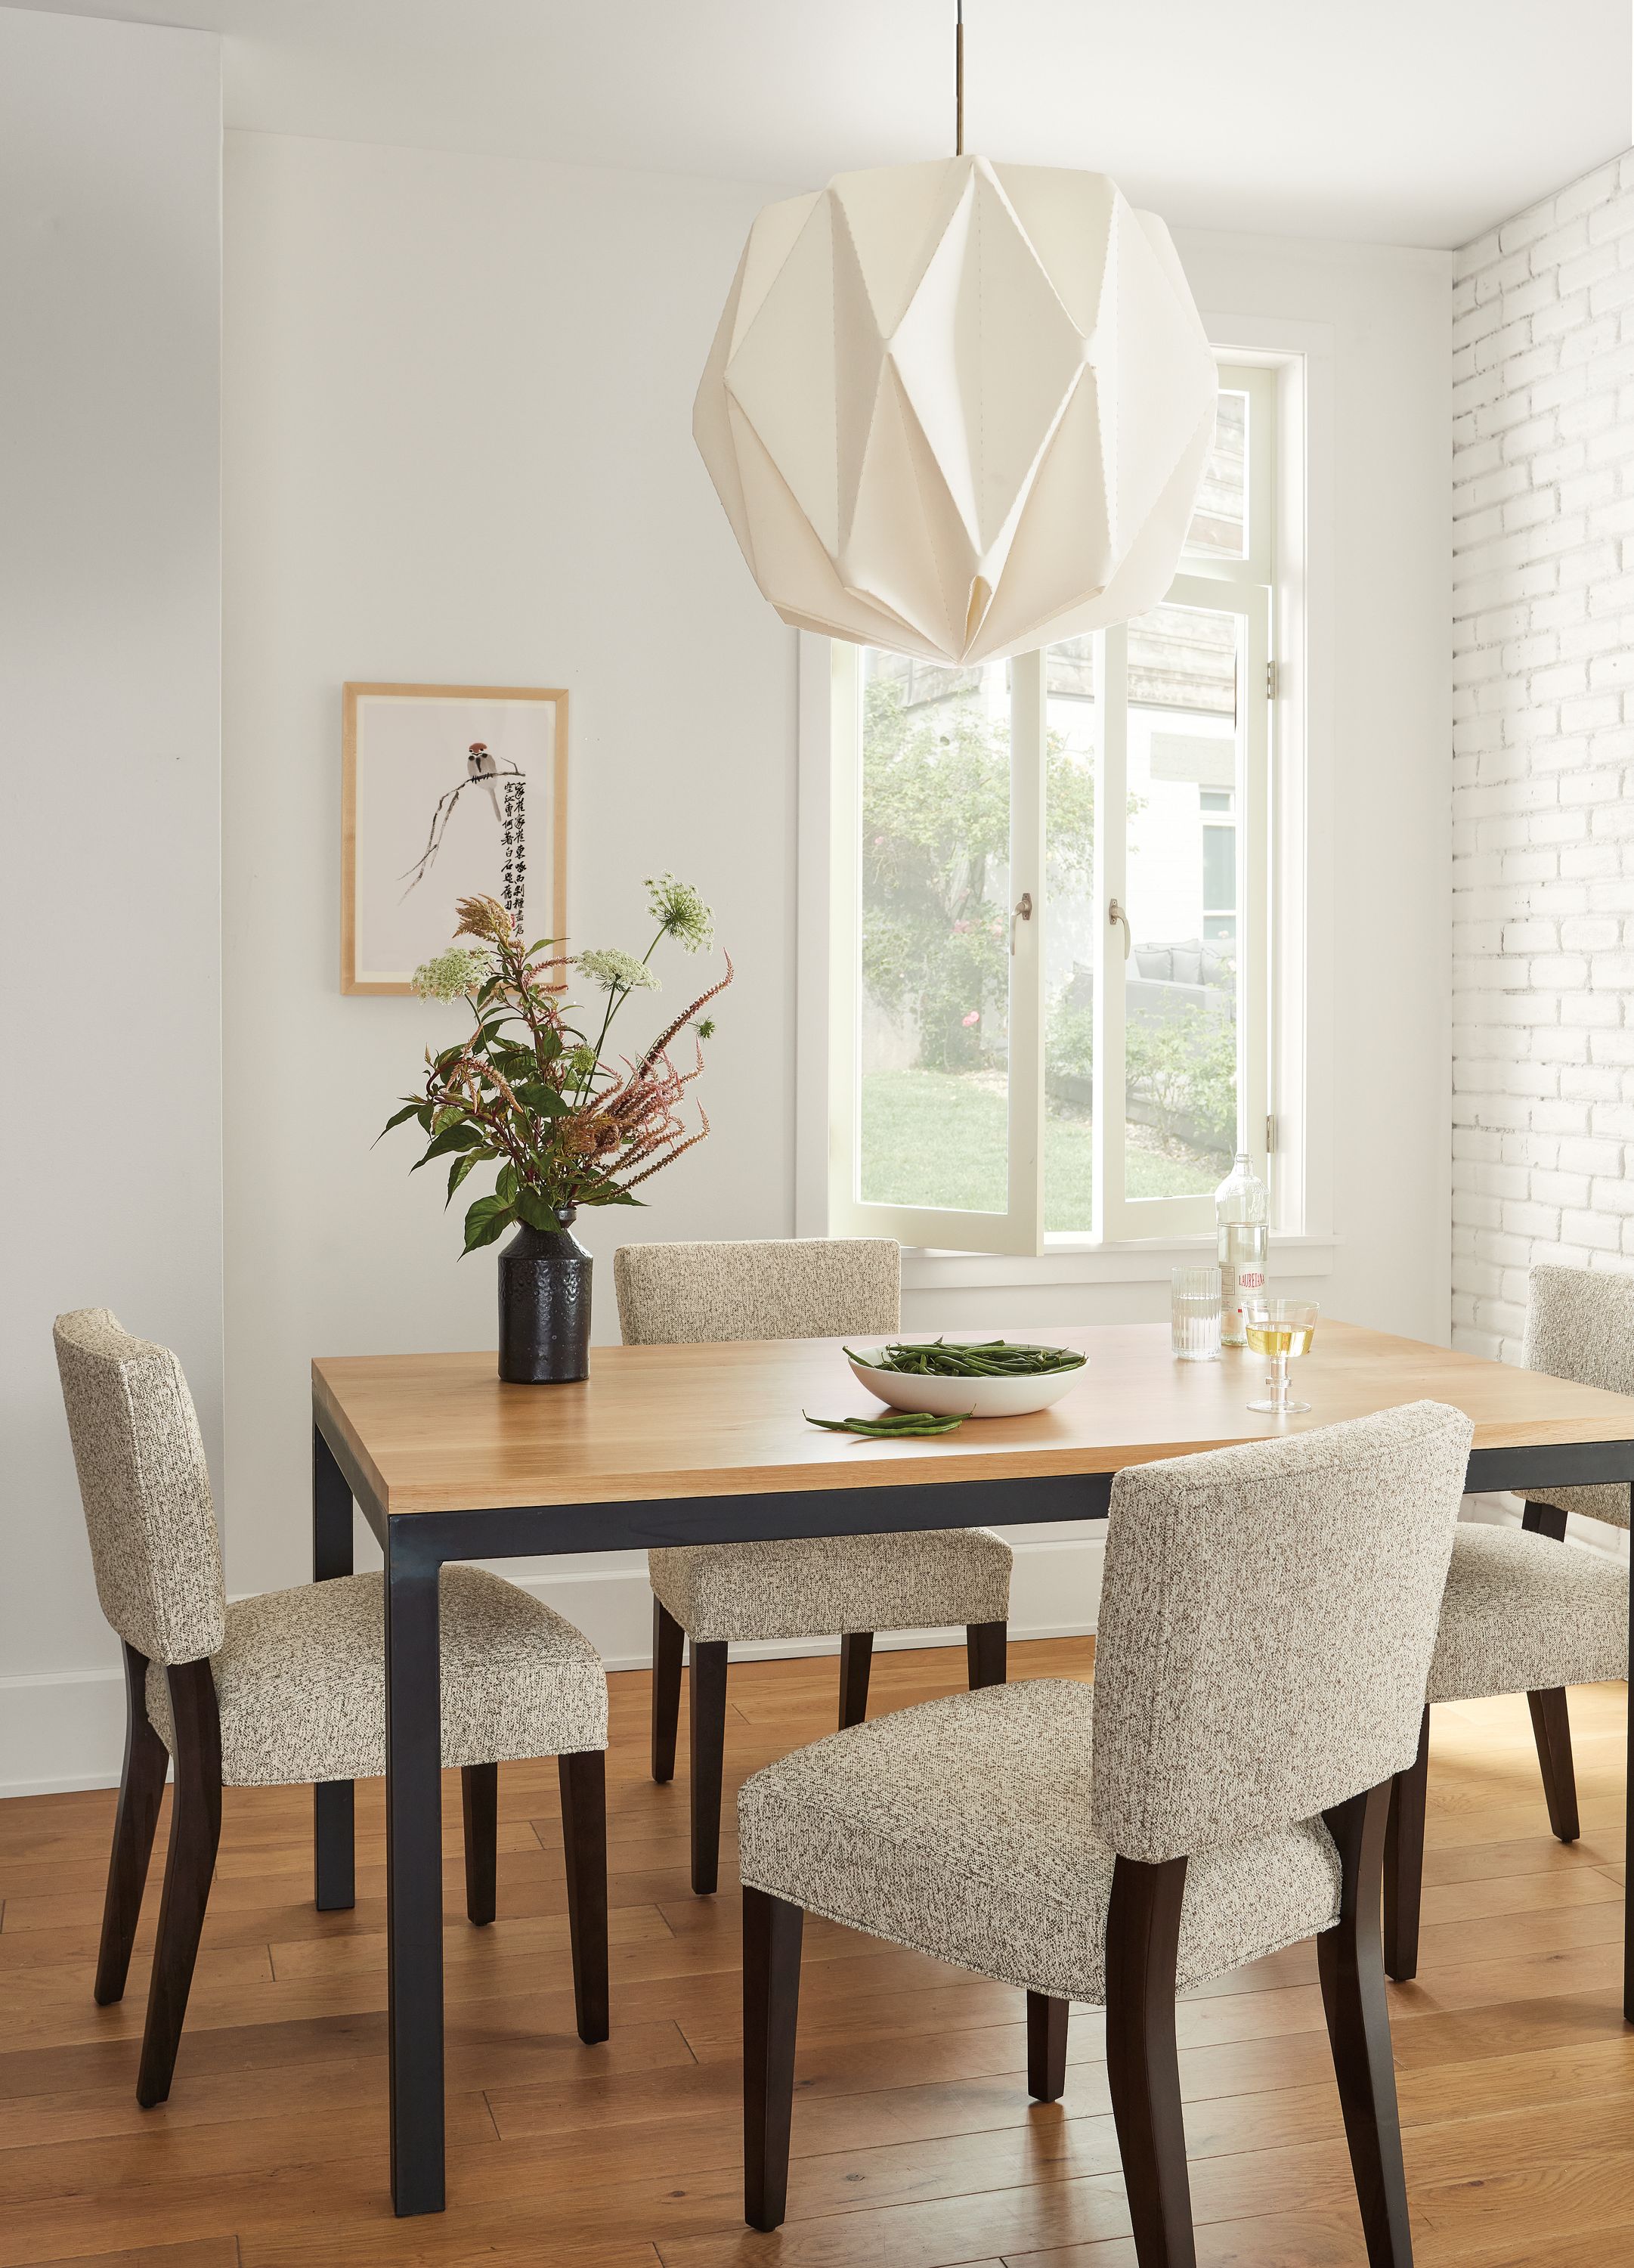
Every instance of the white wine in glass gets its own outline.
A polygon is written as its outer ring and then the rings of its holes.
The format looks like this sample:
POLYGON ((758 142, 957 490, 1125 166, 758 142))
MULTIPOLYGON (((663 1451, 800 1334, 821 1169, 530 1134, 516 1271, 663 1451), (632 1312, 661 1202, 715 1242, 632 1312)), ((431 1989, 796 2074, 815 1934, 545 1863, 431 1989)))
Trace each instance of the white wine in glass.
POLYGON ((1311 1404, 1290 1399, 1288 1361, 1309 1352, 1320 1310, 1315 1302, 1260 1298, 1247 1301, 1245 1317, 1248 1344, 1252 1351, 1273 1359, 1273 1376, 1266 1381, 1271 1391, 1269 1398, 1255 1399, 1247 1406, 1252 1410, 1279 1416, 1307 1412, 1311 1404))

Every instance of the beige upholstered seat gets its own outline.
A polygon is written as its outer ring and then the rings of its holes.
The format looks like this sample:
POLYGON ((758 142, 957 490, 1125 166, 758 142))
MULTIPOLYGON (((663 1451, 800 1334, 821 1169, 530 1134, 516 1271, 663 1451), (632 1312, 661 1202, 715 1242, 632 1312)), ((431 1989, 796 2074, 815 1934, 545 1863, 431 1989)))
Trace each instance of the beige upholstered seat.
MULTIPOLYGON (((984 1529, 953 1529, 854 1537, 673 1547, 649 1551, 649 1574, 654 1598, 653 1777, 663 1781, 673 1774, 682 1633, 691 1647, 692 1749, 692 1883, 702 1893, 716 1889, 726 1648, 733 1643, 842 1637, 841 1723, 864 1716, 873 1632, 965 1625, 973 1686, 1002 1681, 1012 1551, 1003 1539, 984 1529)), ((681 1344, 787 1337, 893 1336, 900 1327, 900 1250, 891 1239, 768 1241, 634 1246, 617 1250, 614 1265, 622 1336, 627 1344, 681 1344)), ((849 1377, 836 1363, 836 1390, 850 1390, 849 1377)))
MULTIPOLYGON (((961 1694, 896 1712, 806 1749, 761 1771, 744 1786, 740 1801, 740 1867, 744 1881, 828 1918, 1013 1985, 1102 2006, 1106 1997, 1106 1930, 1116 1852, 1095 1830, 1091 1808, 1093 1692, 1084 1684, 1045 1680, 961 1694)), ((1319 1820, 1304 1819, 1234 1838, 1196 1853, 1189 1867, 1179 1943, 1178 1983, 1181 1989, 1329 1928, 1338 1918, 1341 1873, 1333 1841, 1319 1820)))
POLYGON ((1567 1549, 1546 1535, 1465 1523, 1456 1533, 1428 1688, 1430 1703, 1470 1699, 1626 1677, 1628 1670, 1629 1580, 1627 1569, 1608 1555, 1567 1549))
MULTIPOLYGON (((1622 1528, 1630 1525, 1630 1487, 1617 1484, 1527 1490, 1523 1531, 1464 1524, 1455 1540, 1426 1697, 1431 1705, 1527 1692, 1552 1832, 1564 1842, 1578 1838, 1579 1824, 1565 1688, 1629 1675, 1629 1593, 1628 1567, 1610 1554, 1565 1544, 1566 1515, 1574 1513, 1622 1528)), ((1614 1392, 1634 1393, 1634 1275, 1539 1263, 1531 1269, 1523 1359, 1527 1367, 1614 1392)), ((1391 1856, 1385 1874, 1385 1959, 1389 1976, 1404 1982, 1417 1973, 1430 1725, 1426 1705, 1417 1757, 1393 1794, 1391 1856)))
POLYGON ((1373 2261, 1406 2264, 1410 2251, 1379 1951, 1377 1897, 1389 1781, 1412 1759, 1473 1431, 1463 1414, 1427 1402, 1299 1437, 1124 1469, 1114 1480, 1093 1691, 1055 1681, 961 1694, 843 1731, 754 1774, 740 1792, 740 1867, 745 1889, 747 2217, 774 2228, 784 2212, 800 1911, 808 1910, 1027 1991, 1030 2089, 1053 2099, 1064 2084, 1066 2003, 1107 2003, 1108 2073, 1141 2262, 1192 2257, 1172 2010, 1174 1992, 1314 1934, 1373 2261))
MULTIPOLYGON (((95 1990, 99 2003, 122 1997, 170 1752, 177 1790, 136 2095, 147 2106, 168 2095, 217 1848, 223 1786, 321 1783, 343 1803, 337 1889, 325 1905, 352 1904, 349 1781, 385 1770, 384 1605, 380 1576, 348 1577, 228 1603, 206 1462, 193 1404, 174 1353, 128 1334, 107 1309, 86 1309, 57 1318, 55 1341, 99 1601, 124 1649, 129 1729, 95 1990)), ((444 1762, 464 1771, 468 1914, 476 1923, 493 1919, 497 1763, 554 1753, 560 1760, 578 2020, 585 2040, 607 2037, 605 1809, 606 1682, 599 1658, 584 1637, 541 1602, 491 1573, 451 1565, 439 1581, 444 1762)))
MULTIPOLYGON (((219 1709, 223 1781, 239 1786, 296 1784, 380 1776, 386 1769, 382 1578, 369 1573, 229 1602, 224 1644, 210 1660, 219 1709)), ((607 1684, 600 1656, 581 1633, 549 1608, 496 1574, 452 1565, 443 1569, 439 1586, 444 1765, 454 1767, 601 1749, 607 1746, 607 1684)), ((164 1668, 151 1662, 146 1679, 149 1717, 168 1749, 174 1745, 164 1668)))
POLYGON ((698 1642, 788 1639, 864 1630, 899 1630, 1005 1621, 1012 1554, 1007 1543, 988 1531, 977 1529, 671 1549, 649 1552, 652 1591, 689 1638, 698 1642))

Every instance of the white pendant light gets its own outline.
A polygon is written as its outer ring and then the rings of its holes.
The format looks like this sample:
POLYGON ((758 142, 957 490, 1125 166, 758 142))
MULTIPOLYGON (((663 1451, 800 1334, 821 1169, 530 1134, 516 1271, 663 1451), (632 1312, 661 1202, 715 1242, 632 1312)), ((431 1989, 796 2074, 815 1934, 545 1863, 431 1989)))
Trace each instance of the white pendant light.
POLYGON ((1158 603, 1175 572, 1212 437, 1217 378, 1211 349, 1167 229, 1100 173, 1008 165, 960 154, 951 159, 840 174, 822 191, 768 206, 754 223, 695 402, 694 434, 756 583, 786 622, 852 641, 958 664, 994 659, 1132 617, 1158 603))

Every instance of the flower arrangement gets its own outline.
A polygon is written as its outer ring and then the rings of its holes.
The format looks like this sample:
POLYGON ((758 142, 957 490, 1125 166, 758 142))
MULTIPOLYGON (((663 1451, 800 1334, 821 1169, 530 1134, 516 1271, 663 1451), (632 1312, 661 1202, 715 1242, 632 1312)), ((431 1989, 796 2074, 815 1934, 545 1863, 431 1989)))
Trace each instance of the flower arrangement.
POLYGON ((681 1115, 686 1090, 703 1070, 703 1044, 717 1027, 702 1012, 733 979, 729 954, 725 976, 689 1003, 636 1060, 604 1055, 613 1020, 634 992, 660 990, 651 957, 666 937, 691 954, 708 949, 714 935, 710 912, 695 888, 667 873, 646 880, 656 934, 641 959, 615 949, 554 954, 549 939, 526 945, 505 907, 489 895, 461 899, 453 944, 415 971, 412 988, 424 998, 467 1000, 475 1022, 469 1038, 427 1056, 423 1093, 405 1099, 382 1132, 413 1119, 430 1139, 413 1171, 443 1156, 450 1159, 446 1203, 480 1165, 498 1165, 495 1189, 471 1204, 464 1219, 467 1253, 492 1242, 512 1224, 556 1231, 578 1206, 642 1204, 633 1189, 707 1137, 710 1123, 700 1105, 696 1130, 681 1115), (560 998, 561 971, 574 968, 605 996, 594 1041, 569 1017, 578 1011, 560 998), (694 1036, 694 1066, 677 1070, 668 1049, 688 1029, 694 1036))

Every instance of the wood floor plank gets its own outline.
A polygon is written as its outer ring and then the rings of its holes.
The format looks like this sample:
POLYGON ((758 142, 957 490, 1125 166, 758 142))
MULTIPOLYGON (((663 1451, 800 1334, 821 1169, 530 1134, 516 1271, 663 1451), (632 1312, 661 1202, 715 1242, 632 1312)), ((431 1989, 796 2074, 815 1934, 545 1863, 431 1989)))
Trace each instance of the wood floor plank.
POLYGON ((239 2257, 235 2236, 203 2238, 195 2242, 90 2255, 79 2254, 70 2259, 24 2264, 24 2268, 239 2268, 239 2257))

